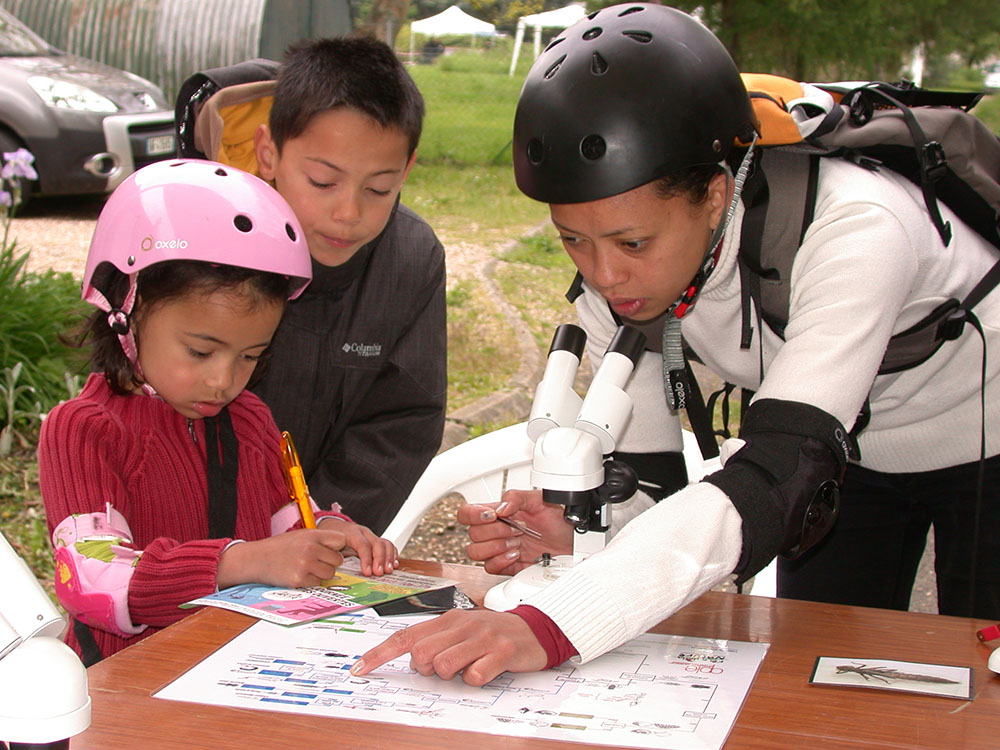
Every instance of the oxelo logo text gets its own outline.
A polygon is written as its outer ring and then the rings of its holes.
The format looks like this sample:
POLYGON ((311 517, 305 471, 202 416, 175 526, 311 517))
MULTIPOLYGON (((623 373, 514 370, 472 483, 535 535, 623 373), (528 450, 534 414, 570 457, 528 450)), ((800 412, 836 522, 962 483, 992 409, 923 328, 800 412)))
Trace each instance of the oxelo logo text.
POLYGON ((188 247, 188 243, 186 240, 179 238, 167 240, 155 240, 150 236, 146 236, 141 243, 141 250, 148 251, 154 249, 184 249, 188 247))

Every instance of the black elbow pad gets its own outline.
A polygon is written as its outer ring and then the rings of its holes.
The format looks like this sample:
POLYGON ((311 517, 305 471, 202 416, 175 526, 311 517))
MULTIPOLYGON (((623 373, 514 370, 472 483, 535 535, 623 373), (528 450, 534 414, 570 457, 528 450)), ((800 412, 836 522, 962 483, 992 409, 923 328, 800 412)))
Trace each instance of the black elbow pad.
POLYGON ((735 570, 739 581, 744 581, 766 566, 775 555, 797 556, 820 540, 831 528, 836 518, 839 502, 839 488, 850 452, 850 437, 838 420, 816 407, 798 402, 764 399, 753 403, 743 416, 739 437, 747 443, 728 460, 724 468, 704 479, 724 491, 743 518, 743 550, 735 570))

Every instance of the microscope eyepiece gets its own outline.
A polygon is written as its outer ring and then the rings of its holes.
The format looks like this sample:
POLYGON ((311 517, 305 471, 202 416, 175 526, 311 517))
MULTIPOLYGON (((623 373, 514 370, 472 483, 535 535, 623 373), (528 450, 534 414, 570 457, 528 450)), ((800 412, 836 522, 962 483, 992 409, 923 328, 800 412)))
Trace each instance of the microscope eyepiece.
POLYGON ((549 355, 554 351, 567 351, 573 353, 578 359, 582 359, 587 337, 585 331, 579 326, 572 324, 560 324, 556 330, 549 351, 549 355))
POLYGON ((619 353, 631 360, 634 366, 644 350, 646 342, 646 336, 635 327, 624 325, 618 328, 607 350, 608 353, 614 352, 619 353))

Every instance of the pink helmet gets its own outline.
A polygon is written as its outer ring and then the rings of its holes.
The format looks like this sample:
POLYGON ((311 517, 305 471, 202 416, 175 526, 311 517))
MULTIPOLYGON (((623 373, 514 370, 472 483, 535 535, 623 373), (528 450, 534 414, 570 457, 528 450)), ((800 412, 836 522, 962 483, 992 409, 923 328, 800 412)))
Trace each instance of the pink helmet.
POLYGON ((132 173, 111 195, 100 213, 90 247, 83 281, 82 298, 104 308, 93 292, 103 299, 105 278, 99 267, 107 262, 131 278, 145 267, 167 260, 197 260, 283 274, 293 279, 289 298, 294 300, 311 281, 311 258, 299 223, 292 210, 276 190, 262 180, 239 169, 208 161, 187 159, 159 161, 132 173))
POLYGON ((172 260, 194 260, 276 273, 291 278, 290 300, 296 298, 311 281, 311 259, 300 224, 285 200, 268 183, 243 171, 214 162, 188 159, 160 161, 134 172, 114 190, 100 213, 90 246, 82 287, 82 298, 108 313, 108 324, 117 335, 127 358, 137 366, 135 339, 129 318, 134 307, 138 272, 157 263, 172 260), (121 306, 113 306, 106 296, 111 275, 109 265, 129 277, 129 289, 121 306))

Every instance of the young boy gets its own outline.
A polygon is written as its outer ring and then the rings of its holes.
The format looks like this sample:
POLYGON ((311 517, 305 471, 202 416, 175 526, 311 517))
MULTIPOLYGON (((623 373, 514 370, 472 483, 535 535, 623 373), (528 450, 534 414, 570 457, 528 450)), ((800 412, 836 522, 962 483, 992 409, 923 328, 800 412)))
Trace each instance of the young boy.
POLYGON ((270 347, 271 365, 253 389, 271 409, 280 429, 290 431, 299 448, 310 491, 321 508, 339 502, 345 513, 380 534, 386 527, 439 447, 443 431, 446 389, 445 265, 443 248, 427 223, 399 202, 399 193, 415 159, 424 111, 422 96, 389 47, 369 37, 305 40, 291 46, 281 67, 263 59, 200 74, 189 79, 179 94, 177 117, 181 155, 206 156, 253 172, 270 181, 293 208, 303 227, 313 261, 313 284, 287 311, 270 347))

